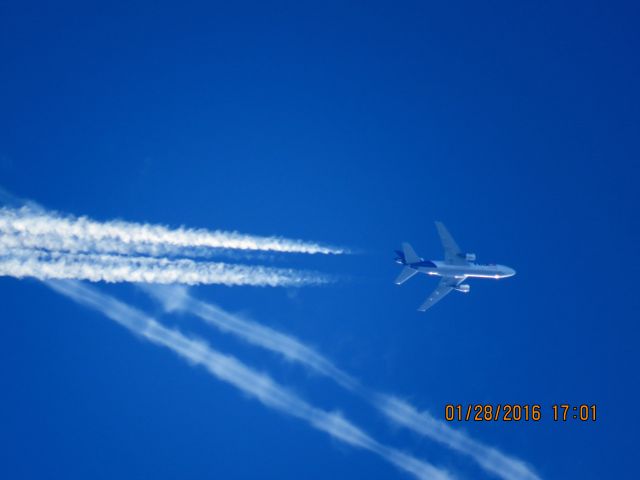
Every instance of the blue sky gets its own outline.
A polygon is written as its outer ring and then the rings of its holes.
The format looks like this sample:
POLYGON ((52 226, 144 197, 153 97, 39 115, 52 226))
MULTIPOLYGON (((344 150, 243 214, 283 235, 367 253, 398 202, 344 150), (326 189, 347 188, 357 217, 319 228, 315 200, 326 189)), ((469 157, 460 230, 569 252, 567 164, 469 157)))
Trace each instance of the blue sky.
MULTIPOLYGON (((348 256, 279 255, 263 260, 269 265, 319 270, 342 278, 334 285, 301 289, 210 286, 194 287, 192 295, 301 338, 372 389, 396 395, 441 417, 446 403, 541 403, 548 415, 539 423, 460 424, 455 427, 530 464, 542 478, 633 478, 638 470, 631 451, 636 439, 638 301, 635 288, 638 236, 638 10, 632 3, 564 2, 560 4, 461 2, 445 5, 325 2, 316 4, 245 2, 234 4, 141 2, 124 6, 3 4, 0 8, 0 186, 51 209, 104 221, 114 219, 275 235, 347 246, 361 253, 348 256), (510 264, 519 275, 500 282, 471 281, 470 295, 454 293, 423 315, 414 311, 436 283, 422 276, 396 288, 392 249, 409 240, 423 257, 438 258, 442 255, 433 220, 443 220, 464 249, 477 253, 480 261, 510 264), (551 403, 597 403, 600 418, 594 423, 554 423, 550 418, 551 403)), ((4 478, 409 478, 376 456, 344 445, 294 419, 268 409, 168 352, 141 340, 99 314, 65 299, 36 281, 1 277, 0 368, 0 475, 4 478)), ((318 406, 341 411, 376 438, 450 470, 461 478, 492 478, 465 457, 390 424, 366 402, 302 368, 208 328, 191 315, 168 315, 135 286, 102 284, 97 287, 157 317, 162 322, 208 339, 211 345, 272 376, 318 406)))

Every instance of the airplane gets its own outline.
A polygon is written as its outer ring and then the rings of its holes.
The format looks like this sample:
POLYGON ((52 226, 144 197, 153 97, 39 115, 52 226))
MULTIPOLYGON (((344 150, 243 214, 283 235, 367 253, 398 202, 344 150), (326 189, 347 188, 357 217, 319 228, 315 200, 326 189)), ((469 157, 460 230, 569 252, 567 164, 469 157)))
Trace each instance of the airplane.
POLYGON ((396 250, 397 257, 396 262, 405 266, 395 281, 396 285, 401 285, 418 273, 441 277, 440 282, 436 288, 418 309, 423 312, 430 308, 453 290, 465 293, 470 292, 470 285, 462 283, 468 278, 482 278, 501 279, 515 275, 515 270, 504 265, 490 264, 484 265, 475 263, 476 255, 472 253, 463 253, 445 226, 440 221, 435 223, 444 251, 444 261, 425 260, 417 255, 411 245, 407 243, 402 243, 402 251, 396 250))

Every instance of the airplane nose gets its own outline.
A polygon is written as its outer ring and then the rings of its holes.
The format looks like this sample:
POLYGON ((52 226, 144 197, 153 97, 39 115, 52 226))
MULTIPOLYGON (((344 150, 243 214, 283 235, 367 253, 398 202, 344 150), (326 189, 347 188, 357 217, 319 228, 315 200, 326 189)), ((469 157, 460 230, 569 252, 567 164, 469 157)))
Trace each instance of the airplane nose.
POLYGON ((513 276, 517 273, 516 272, 514 269, 508 267, 506 267, 506 275, 504 276, 509 277, 513 276))

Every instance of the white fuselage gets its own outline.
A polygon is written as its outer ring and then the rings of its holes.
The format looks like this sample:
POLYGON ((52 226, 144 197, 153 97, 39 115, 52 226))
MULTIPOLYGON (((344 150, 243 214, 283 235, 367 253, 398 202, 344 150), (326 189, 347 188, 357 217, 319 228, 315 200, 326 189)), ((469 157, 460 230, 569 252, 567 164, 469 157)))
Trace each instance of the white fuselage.
POLYGON ((448 276, 462 279, 467 278, 485 278, 498 279, 510 277, 516 274, 515 270, 504 265, 494 264, 483 265, 481 264, 471 263, 464 265, 458 265, 452 264, 442 261, 424 261, 410 266, 425 274, 439 276, 448 276))

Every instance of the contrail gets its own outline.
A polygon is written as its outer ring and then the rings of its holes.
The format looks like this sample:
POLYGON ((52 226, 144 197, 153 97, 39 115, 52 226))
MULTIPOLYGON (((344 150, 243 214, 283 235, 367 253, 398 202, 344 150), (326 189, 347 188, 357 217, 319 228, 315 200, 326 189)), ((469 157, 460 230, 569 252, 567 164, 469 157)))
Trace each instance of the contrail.
POLYGON ((231 314, 216 306, 197 300, 190 295, 186 288, 175 287, 142 286, 148 293, 162 303, 167 311, 185 311, 193 314, 224 332, 233 334, 247 342, 279 354, 287 359, 301 364, 310 369, 331 379, 348 390, 357 394, 370 403, 394 423, 430 438, 474 459, 481 467, 505 480, 541 480, 522 460, 507 456, 496 449, 485 445, 452 428, 442 421, 436 419, 427 411, 420 412, 408 403, 391 396, 372 391, 363 386, 354 378, 334 365, 331 361, 315 350, 294 337, 262 325, 256 322, 231 314))
MULTIPOLYGON (((168 284, 180 283, 190 285, 209 284, 270 286, 296 286, 327 283, 331 278, 314 272, 301 272, 296 270, 211 262, 197 262, 187 259, 150 258, 163 256, 206 255, 214 249, 265 252, 337 254, 349 253, 344 249, 277 237, 259 237, 230 232, 185 229, 118 221, 99 222, 83 217, 64 216, 47 211, 35 204, 17 199, 0 188, 0 200, 23 206, 16 208, 0 207, 0 274, 21 278, 27 276, 42 280, 57 279, 168 284)), ((278 353, 288 359, 330 378, 345 388, 362 396, 395 423, 431 438, 473 458, 480 466, 506 480, 539 480, 538 476, 524 463, 472 439, 434 418, 428 411, 419 412, 415 407, 394 397, 370 391, 315 350, 293 337, 231 314, 212 305, 195 300, 184 290, 176 290, 181 298, 176 301, 176 295, 164 296, 165 307, 187 310, 222 330, 233 334, 253 344, 278 353)), ((360 443, 350 441, 319 426, 313 425, 345 441, 373 451, 395 464, 411 465, 414 459, 377 443, 356 429, 360 443)), ((75 283, 47 282, 51 285, 75 285, 77 290, 86 294, 84 304, 90 304, 91 293, 101 294, 75 283)), ((419 463, 412 472, 423 479, 416 471, 423 471, 419 463)), ((333 424, 341 425, 341 416, 333 418, 333 424)), ((125 306, 113 299, 120 312, 125 306)), ((185 357, 189 355, 173 348, 185 357)), ((101 296, 103 302, 111 297, 101 296)))
POLYGON ((187 259, 172 260, 160 258, 124 256, 101 254, 71 254, 30 249, 5 248, 0 236, 0 276, 10 276, 18 278, 33 277, 40 280, 57 279, 68 279, 111 282, 133 282, 167 284, 179 283, 188 285, 211 284, 220 284, 230 286, 287 286, 294 287, 306 285, 327 283, 331 280, 328 276, 317 273, 288 269, 215 262, 197 262, 187 259))
POLYGON ((222 257, 239 260, 275 261, 281 253, 265 251, 234 250, 230 249, 201 247, 176 247, 168 244, 126 243, 117 239, 104 239, 97 241, 71 236, 64 236, 52 233, 37 235, 26 232, 4 231, 0 229, 0 239, 5 248, 46 250, 72 254, 91 253, 126 255, 136 255, 172 258, 202 258, 222 257))
POLYGON ((379 395, 377 399, 377 405, 388 417, 397 423, 406 427, 419 434, 433 438, 455 450, 470 456, 487 471, 507 480, 540 480, 539 476, 534 473, 522 460, 511 458, 494 448, 485 445, 472 439, 464 433, 455 430, 443 422, 436 419, 427 411, 420 412, 406 402, 395 397, 379 395))
POLYGON ((170 349, 191 363, 202 366, 212 375, 222 381, 232 385, 244 393, 256 399, 266 406, 304 421, 311 426, 346 444, 372 452, 393 465, 421 480, 449 480, 453 478, 448 472, 396 449, 381 444, 337 412, 331 412, 315 407, 276 382, 268 376, 254 370, 233 357, 216 351, 202 341, 187 337, 177 330, 168 328, 142 312, 122 302, 91 287, 78 282, 49 281, 45 283, 55 291, 85 306, 96 310, 133 332, 155 344, 170 349))
POLYGON ((331 247, 305 241, 272 236, 268 237, 241 234, 236 232, 215 231, 181 228, 171 229, 165 226, 116 221, 99 222, 85 217, 65 216, 30 206, 24 206, 20 208, 0 207, 0 232, 6 235, 10 235, 25 248, 40 248, 50 250, 77 252, 89 252, 132 254, 165 255, 171 253, 179 255, 182 249, 199 248, 246 250, 314 254, 338 254, 349 253, 343 248, 331 247))
POLYGON ((141 288, 161 303, 167 311, 181 310, 190 312, 224 332, 232 334, 249 343, 280 354, 288 360, 302 364, 314 371, 331 378, 339 384, 350 390, 358 389, 358 382, 352 377, 338 368, 330 361, 312 348, 306 345, 295 338, 253 321, 231 314, 216 306, 193 298, 185 288, 170 286, 141 285, 141 288))

